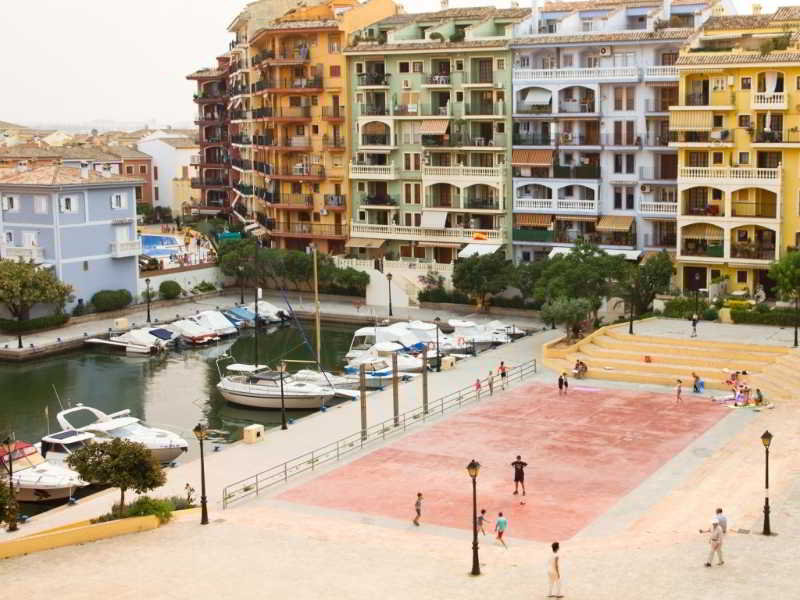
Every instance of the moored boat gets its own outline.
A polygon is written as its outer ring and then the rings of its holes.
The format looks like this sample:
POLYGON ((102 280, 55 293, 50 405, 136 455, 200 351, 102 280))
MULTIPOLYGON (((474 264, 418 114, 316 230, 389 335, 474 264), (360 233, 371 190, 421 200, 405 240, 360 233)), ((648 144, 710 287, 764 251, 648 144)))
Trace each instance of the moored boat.
POLYGON ((23 502, 42 502, 60 500, 70 498, 75 490, 89 484, 80 478, 78 473, 66 467, 47 462, 34 445, 23 441, 14 441, 10 448, 4 445, 0 447, 0 463, 4 472, 9 468, 9 462, 13 475, 12 482, 15 489, 17 500, 23 502))

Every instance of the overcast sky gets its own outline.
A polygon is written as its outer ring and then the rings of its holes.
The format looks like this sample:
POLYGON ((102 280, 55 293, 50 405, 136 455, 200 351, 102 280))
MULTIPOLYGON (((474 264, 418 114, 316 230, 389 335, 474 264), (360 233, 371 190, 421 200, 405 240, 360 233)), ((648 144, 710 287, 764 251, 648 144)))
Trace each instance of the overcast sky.
MULTIPOLYGON (((247 2, 243 0, 138 0, 128 3, 117 0, 0 0, 3 25, 0 35, 0 90, 0 120, 19 123, 78 123, 98 119, 119 121, 172 123, 192 121, 195 110, 191 99, 195 84, 186 80, 184 76, 200 67, 212 65, 216 56, 224 51, 231 36, 225 28, 247 2)), ((401 0, 409 12, 439 9, 440 0, 401 0)), ((509 6, 509 0, 450 0, 450 6, 509 6)), ((792 4, 791 0, 761 0, 765 13, 776 6, 792 4)), ((750 1, 735 0, 740 13, 750 13, 750 1)), ((530 3, 520 0, 521 7, 530 3)))

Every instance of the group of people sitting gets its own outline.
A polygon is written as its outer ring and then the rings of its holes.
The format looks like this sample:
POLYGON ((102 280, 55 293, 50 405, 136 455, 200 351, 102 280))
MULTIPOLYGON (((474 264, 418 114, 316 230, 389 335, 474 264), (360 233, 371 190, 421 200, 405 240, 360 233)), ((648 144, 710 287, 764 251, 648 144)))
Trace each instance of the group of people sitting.
POLYGON ((754 393, 744 378, 748 374, 746 370, 738 371, 738 370, 731 373, 725 381, 725 384, 731 386, 731 391, 730 395, 720 398, 715 398, 716 401, 723 402, 733 402, 733 406, 760 406, 764 405, 764 398, 760 389, 756 388, 754 393))
POLYGON ((584 378, 588 370, 588 366, 582 360, 578 359, 575 364, 573 368, 573 374, 576 379, 580 379, 584 378))

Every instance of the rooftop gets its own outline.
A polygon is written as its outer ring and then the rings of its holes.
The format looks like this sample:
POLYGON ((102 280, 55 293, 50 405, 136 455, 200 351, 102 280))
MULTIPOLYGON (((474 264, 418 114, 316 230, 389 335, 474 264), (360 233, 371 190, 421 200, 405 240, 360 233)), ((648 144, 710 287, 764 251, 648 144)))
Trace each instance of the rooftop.
POLYGON ((495 39, 493 40, 467 40, 458 42, 422 40, 416 41, 409 41, 399 44, 362 44, 345 48, 344 53, 360 53, 396 51, 435 50, 460 49, 467 48, 490 48, 505 47, 508 43, 508 39, 495 39))
POLYGON ((153 158, 150 155, 130 147, 118 145, 110 148, 105 149, 109 154, 114 155, 125 160, 144 160, 153 158))
POLYGON ((621 42, 630 42, 666 40, 680 40, 687 39, 693 34, 694 30, 690 28, 674 28, 655 31, 625 31, 601 33, 581 33, 560 35, 556 34, 546 34, 515 38, 511 45, 512 46, 565 44, 566 43, 599 43, 616 41, 621 42))
MULTIPOLYGON (((545 2, 541 10, 543 12, 570 12, 578 10, 612 10, 623 7, 627 8, 644 7, 648 6, 659 7, 663 4, 658 0, 598 0, 596 1, 554 2, 545 2)), ((711 4, 715 2, 707 0, 672 0, 671 4, 676 5, 711 4)))
POLYGON ((15 170, 0 177, 0 185, 31 185, 40 186, 63 185, 93 185, 115 183, 141 184, 143 180, 139 178, 113 174, 107 177, 92 170, 89 171, 88 179, 81 178, 81 169, 76 167, 68 167, 61 165, 49 165, 21 172, 15 170))
POLYGON ((795 51, 793 52, 771 52, 768 54, 761 54, 760 52, 744 53, 739 52, 735 53, 716 52, 705 54, 689 54, 679 56, 676 62, 677 66, 688 65, 715 65, 738 64, 793 63, 800 63, 800 52, 795 51))
POLYGON ((704 31, 732 30, 785 27, 787 21, 800 21, 800 6, 789 6, 780 8, 774 13, 770 14, 748 15, 733 15, 710 17, 703 26, 704 31))
POLYGON ((111 151, 105 149, 88 146, 72 147, 42 147, 30 145, 18 145, 12 147, 4 148, 0 148, 0 157, 13 158, 59 158, 69 160, 84 160, 114 162, 118 162, 121 158, 111 151))
POLYGON ((185 137, 168 137, 164 138, 155 138, 177 149, 188 149, 197 148, 198 146, 197 142, 194 139, 185 137))
POLYGON ((401 25, 414 22, 442 21, 451 20, 484 20, 490 17, 512 19, 521 19, 527 17, 532 11, 528 8, 514 8, 500 9, 489 6, 484 7, 454 8, 431 12, 403 14, 394 15, 383 19, 374 24, 378 26, 387 25, 401 25))

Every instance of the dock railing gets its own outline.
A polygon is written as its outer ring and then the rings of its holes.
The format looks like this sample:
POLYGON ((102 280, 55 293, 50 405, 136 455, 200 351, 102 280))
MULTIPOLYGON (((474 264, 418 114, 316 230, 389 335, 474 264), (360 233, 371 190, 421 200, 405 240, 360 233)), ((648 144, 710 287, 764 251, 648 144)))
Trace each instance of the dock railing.
MULTIPOLYGON (((223 489, 223 509, 250 496, 256 496, 274 486, 286 483, 292 478, 312 471, 327 463, 337 461, 378 441, 384 441, 435 416, 441 416, 450 411, 490 397, 487 377, 481 380, 481 391, 476 390, 474 382, 470 385, 441 397, 428 403, 427 409, 422 405, 381 422, 359 430, 345 437, 310 451, 238 481, 226 485, 223 489)), ((509 366, 506 386, 510 386, 521 381, 537 372, 537 363, 534 359, 515 366, 509 366)), ((502 391, 500 374, 494 374, 494 383, 495 392, 502 391)))

